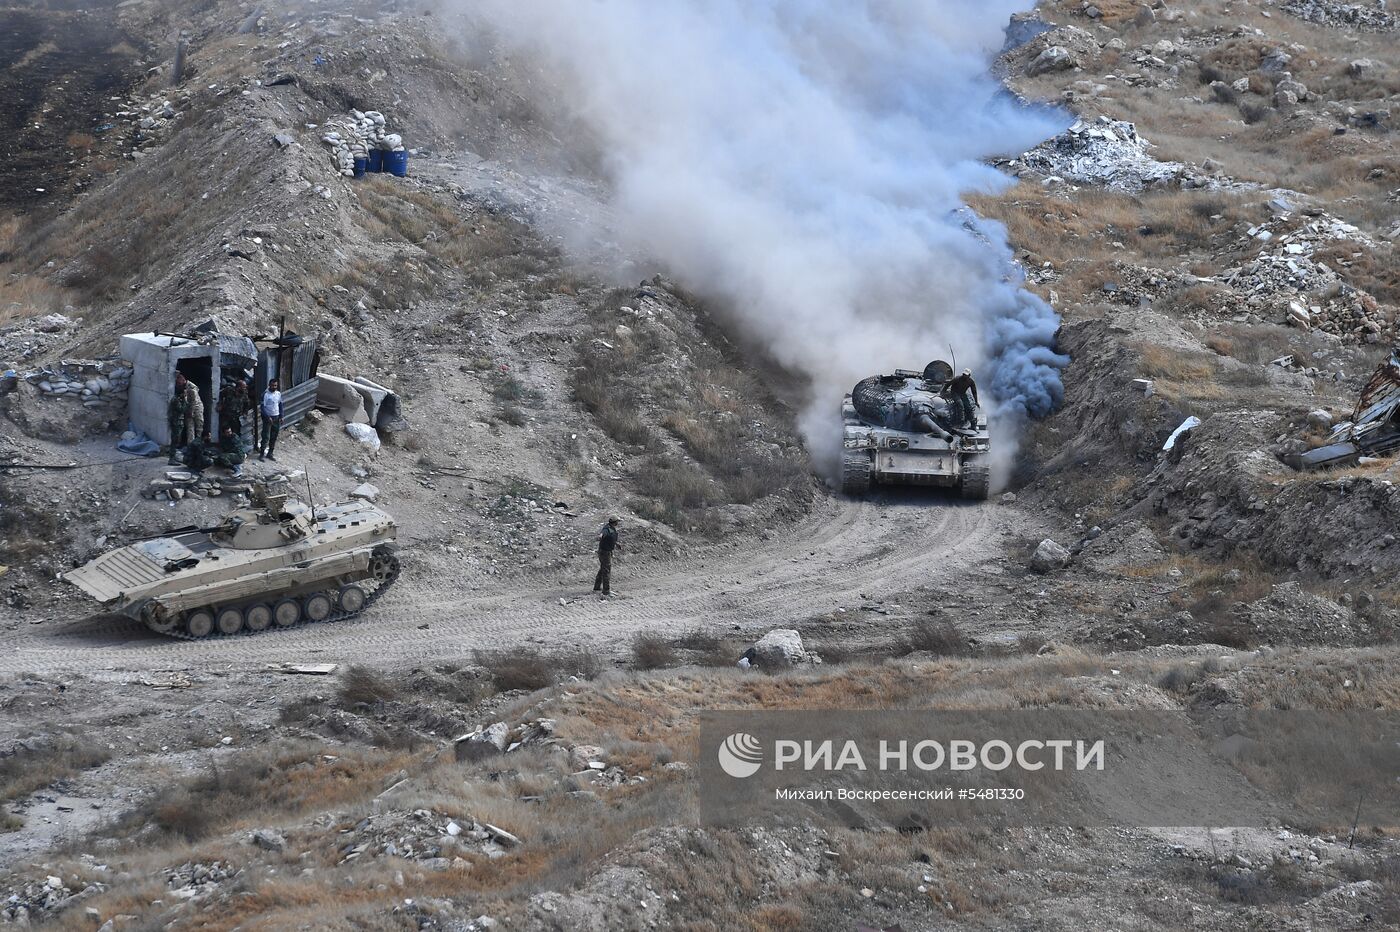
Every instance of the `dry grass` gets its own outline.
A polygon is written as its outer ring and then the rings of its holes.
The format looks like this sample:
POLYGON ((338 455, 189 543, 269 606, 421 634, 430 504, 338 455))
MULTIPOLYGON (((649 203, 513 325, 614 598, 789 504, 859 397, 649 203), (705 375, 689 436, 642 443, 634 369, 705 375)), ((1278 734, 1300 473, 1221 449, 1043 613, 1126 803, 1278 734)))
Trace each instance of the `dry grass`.
POLYGON ((577 676, 586 679, 596 677, 601 671, 601 664, 597 656, 590 651, 582 649, 547 652, 529 648, 477 652, 475 660, 478 665, 489 670, 496 688, 501 691, 536 690, 552 686, 571 676, 577 676))
POLYGON ((1370 294, 1376 301, 1393 306, 1400 305, 1400 252, 1394 245, 1384 245, 1376 250, 1369 250, 1348 242, 1336 242, 1317 251, 1315 260, 1326 264, 1352 285, 1370 294))
MULTIPOLYGON (((480 211, 468 215, 460 207, 393 178, 368 176, 355 188, 367 215, 361 222, 372 237, 396 239, 419 247, 441 263, 458 269, 479 285, 486 285, 496 280, 521 282, 542 275, 557 263, 557 252, 542 246, 524 225, 506 216, 480 211)), ((539 286, 552 289, 552 283, 539 286)))
POLYGON ((340 702, 345 707, 371 706, 398 697, 399 691, 387 678, 373 670, 358 664, 348 668, 341 678, 339 693, 340 702))
POLYGON ((674 666, 677 662, 678 656, 670 641, 655 633, 649 632, 641 632, 634 636, 632 644, 632 663, 635 668, 643 670, 654 670, 674 666))
POLYGON ((808 482, 809 467, 792 434, 792 424, 784 406, 772 397, 771 389, 750 374, 756 363, 740 358, 700 308, 680 295, 696 312, 694 331, 683 316, 665 326, 622 311, 623 305, 637 302, 635 292, 617 289, 593 307, 593 337, 580 347, 570 381, 574 398, 591 416, 600 429, 633 458, 628 469, 639 495, 629 504, 641 515, 685 531, 714 533, 724 526, 716 506, 753 503, 769 497, 791 493, 808 482), (670 362, 685 352, 689 365, 680 371, 670 362))
POLYGON ((1068 298, 1092 295, 1106 281, 1113 280, 1112 263, 1126 255, 1176 265, 1183 257, 1195 254, 1205 255, 1214 244, 1230 237, 1232 225, 1261 215, 1260 198, 1250 193, 1232 194, 1199 190, 1163 190, 1131 195, 1109 191, 1081 190, 1070 198, 1032 182, 1023 182, 1002 195, 972 195, 967 201, 981 215, 1005 223, 1013 245, 1030 252, 1033 265, 1049 261, 1055 268, 1067 268, 1068 285, 1055 286, 1068 298))
POLYGON ((382 789, 383 781, 412 760, 408 754, 376 751, 355 751, 300 743, 266 747, 239 753, 228 759, 211 762, 206 773, 170 785, 121 817, 121 832, 153 841, 168 839, 195 841, 245 825, 309 811, 320 811, 361 799, 382 789))
POLYGON ((31 751, 20 749, 8 756, 0 758, 0 802, 23 798, 60 780, 69 779, 81 772, 101 765, 112 757, 111 749, 94 738, 73 734, 59 734, 52 737, 53 745, 31 751))
POLYGON ((970 653, 967 637, 952 623, 924 617, 911 623, 904 634, 903 645, 906 652, 925 652, 938 656, 964 656, 970 653))
MULTIPOLYGON (((444 897, 471 913, 520 918, 521 905, 539 891, 570 889, 605 865, 643 866, 656 888, 679 897, 665 915, 674 927, 742 929, 835 928, 871 904, 858 893, 864 885, 941 921, 964 915, 995 919, 1046 894, 1025 875, 1062 850, 1027 847, 1016 830, 912 826, 907 833, 829 829, 822 840, 842 881, 784 885, 781 901, 769 894, 772 864, 756 858, 748 833, 696 829, 692 781, 663 767, 671 759, 694 761, 696 715, 707 709, 938 708, 1019 708, 1041 704, 1109 708, 1098 685, 1108 681, 1155 686, 1187 703, 1200 680, 1225 668, 1125 653, 1104 658, 1070 649, 1041 657, 899 661, 756 676, 716 671, 678 671, 574 684, 548 699, 563 740, 604 746, 607 759, 647 781, 595 790, 602 801, 572 795, 564 757, 545 748, 515 751, 507 772, 488 762, 465 770, 447 754, 424 758, 382 755, 346 767, 339 783, 325 778, 351 756, 328 763, 314 752, 268 749, 227 761, 226 774, 177 784, 157 802, 176 811, 152 806, 130 817, 150 821, 139 851, 125 850, 122 868, 136 877, 151 876, 168 863, 219 859, 243 871, 228 895, 208 899, 198 914, 203 928, 269 927, 380 928, 414 912, 394 909, 408 897, 424 903, 444 897), (526 843, 494 860, 464 849, 469 866, 429 872, 411 861, 374 856, 342 865, 335 845, 308 842, 307 825, 328 832, 351 828, 367 810, 362 802, 401 766, 410 769, 410 784, 392 798, 395 809, 428 809, 441 818, 472 818, 503 826, 526 843), (244 826, 285 824, 289 817, 300 820, 287 834, 301 854, 269 855, 218 834, 244 826), (191 814, 190 799, 207 803, 191 814)), ((1250 707, 1393 708, 1400 702, 1400 653, 1390 650, 1274 653, 1232 672, 1250 707)), ((1290 864, 1266 864, 1254 871, 1177 876, 1184 890, 1235 903, 1286 904, 1315 893, 1323 875, 1305 879, 1290 864)), ((123 911, 157 924, 168 889, 138 880, 86 900, 105 918, 123 911)), ((1342 869, 1346 880, 1370 879, 1393 890, 1398 873, 1387 859, 1359 857, 1342 869)), ((1096 861, 1055 861, 1057 882, 1068 883, 1096 861)), ((73 909, 59 917, 59 928, 77 928, 86 918, 73 909)), ((1172 860, 1171 870, 1195 870, 1190 859, 1172 860)), ((681 640, 708 645, 709 635, 700 632, 681 640)), ((1136 704, 1141 694, 1128 690, 1122 702, 1136 704)))
POLYGON ((1165 387, 1190 396, 1203 397, 1216 382, 1218 369, 1211 355, 1200 353, 1186 353, 1156 344, 1138 344, 1142 374, 1157 381, 1167 383, 1165 387))

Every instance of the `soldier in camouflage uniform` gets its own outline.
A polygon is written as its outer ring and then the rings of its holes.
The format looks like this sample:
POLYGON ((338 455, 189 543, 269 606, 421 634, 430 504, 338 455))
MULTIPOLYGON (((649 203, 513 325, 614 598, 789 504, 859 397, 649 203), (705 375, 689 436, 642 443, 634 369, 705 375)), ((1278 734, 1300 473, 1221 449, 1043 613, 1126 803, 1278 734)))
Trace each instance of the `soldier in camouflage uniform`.
POLYGON ((203 430, 204 414, 203 402, 195 385, 187 380, 182 373, 176 373, 175 389, 168 406, 168 423, 170 434, 170 452, 169 465, 178 464, 177 452, 201 436, 203 430))
POLYGON ((219 403, 220 427, 230 427, 235 435, 242 435, 242 419, 251 406, 251 402, 245 380, 239 378, 222 391, 219 403))

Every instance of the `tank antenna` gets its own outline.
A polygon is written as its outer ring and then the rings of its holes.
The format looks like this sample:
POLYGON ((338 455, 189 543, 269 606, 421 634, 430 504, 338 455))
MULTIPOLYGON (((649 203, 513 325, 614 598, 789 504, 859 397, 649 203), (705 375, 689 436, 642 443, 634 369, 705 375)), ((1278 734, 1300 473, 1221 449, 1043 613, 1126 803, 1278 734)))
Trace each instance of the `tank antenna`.
POLYGON ((310 481, 309 468, 305 468, 305 475, 308 491, 308 502, 311 512, 313 523, 318 523, 314 501, 314 495, 310 481))
POLYGON ((952 368, 955 374, 959 371, 958 370, 955 351, 950 343, 949 346, 952 364, 952 368))

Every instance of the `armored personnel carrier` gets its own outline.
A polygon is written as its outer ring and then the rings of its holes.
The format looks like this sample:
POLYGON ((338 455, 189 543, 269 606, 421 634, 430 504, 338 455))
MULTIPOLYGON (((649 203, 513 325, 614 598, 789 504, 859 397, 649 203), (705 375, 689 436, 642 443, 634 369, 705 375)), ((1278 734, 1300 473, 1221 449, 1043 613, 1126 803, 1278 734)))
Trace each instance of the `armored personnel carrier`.
POLYGON ((396 580, 401 567, 389 543, 397 536, 394 520, 371 504, 357 500, 316 508, 288 501, 286 482, 253 484, 250 507, 233 510, 216 527, 189 528, 142 540, 109 552, 61 576, 113 611, 141 621, 157 633, 184 638, 239 635, 312 622, 334 621, 359 614, 396 580))
POLYGON ((843 440, 842 487, 845 493, 859 496, 876 483, 956 488, 964 499, 987 499, 990 489, 990 441, 986 417, 980 406, 975 407, 971 423, 961 423, 957 405, 943 395, 945 386, 953 379, 953 369, 946 361, 934 360, 922 371, 904 370, 863 379, 843 402, 844 435, 843 440))

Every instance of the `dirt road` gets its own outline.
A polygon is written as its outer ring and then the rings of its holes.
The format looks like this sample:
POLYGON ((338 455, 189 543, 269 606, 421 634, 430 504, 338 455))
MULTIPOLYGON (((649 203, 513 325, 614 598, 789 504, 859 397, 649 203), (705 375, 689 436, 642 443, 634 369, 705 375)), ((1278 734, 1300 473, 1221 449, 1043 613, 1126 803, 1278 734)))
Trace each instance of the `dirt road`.
MULTIPOLYGON (((102 618, 19 629, 4 639, 0 673, 249 667, 281 662, 402 663, 467 656, 474 650, 525 643, 613 645, 640 630, 671 631, 722 624, 780 626, 857 603, 862 595, 889 595, 923 585, 976 577, 979 566, 1002 558, 1001 537, 1022 525, 1026 517, 1008 506, 967 505, 939 496, 908 496, 867 502, 826 501, 810 517, 763 540, 747 539, 743 545, 705 549, 687 558, 634 567, 623 561, 614 570, 618 597, 601 603, 588 590, 589 580, 537 580, 513 591, 484 594, 456 586, 451 576, 410 572, 363 616, 352 621, 208 641, 180 641, 160 637, 125 619, 102 618)), ((412 551, 403 554, 411 568, 412 551)))

